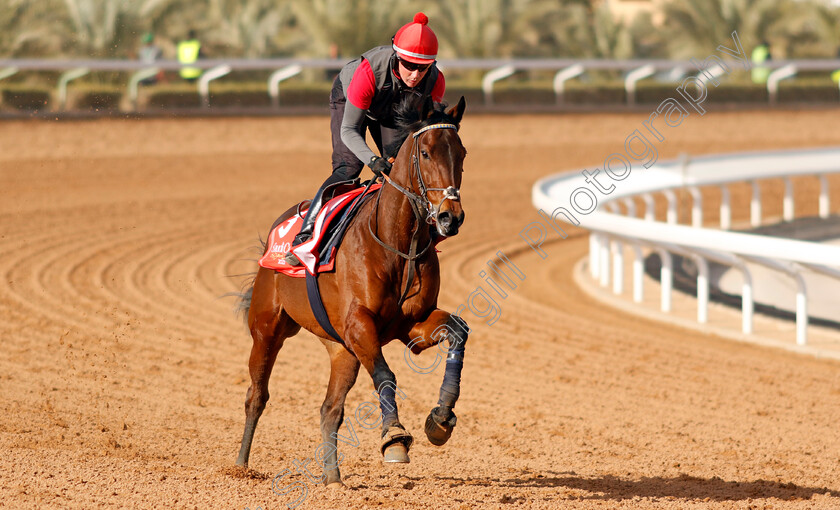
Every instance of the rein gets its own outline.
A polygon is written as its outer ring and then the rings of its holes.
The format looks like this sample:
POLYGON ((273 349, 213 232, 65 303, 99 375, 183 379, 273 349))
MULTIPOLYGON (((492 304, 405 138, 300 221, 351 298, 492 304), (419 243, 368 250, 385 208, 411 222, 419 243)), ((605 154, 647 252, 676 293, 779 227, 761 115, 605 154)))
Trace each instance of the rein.
MULTIPOLYGON (((434 224, 440 207, 447 200, 460 201, 460 190, 452 186, 445 188, 427 188, 423 179, 420 164, 420 150, 418 142, 418 137, 427 131, 434 129, 457 129, 456 124, 444 123, 438 123, 424 127, 413 134, 412 161, 412 168, 416 173, 420 195, 396 183, 386 174, 382 174, 384 181, 395 188, 407 198, 417 221, 416 225, 412 234, 409 252, 405 253, 387 244, 378 237, 371 226, 371 216, 368 217, 368 225, 370 233, 376 242, 389 251, 405 259, 409 265, 409 272, 405 288, 398 302, 398 306, 402 305, 407 296, 414 278, 415 268, 414 261, 426 254, 433 243, 431 238, 426 246, 418 252, 417 247, 419 240, 420 228, 422 224, 434 224), (440 191, 444 192, 444 197, 438 206, 433 206, 428 198, 428 191, 440 191)), ((379 203, 383 187, 378 191, 375 208, 378 222, 379 203)))

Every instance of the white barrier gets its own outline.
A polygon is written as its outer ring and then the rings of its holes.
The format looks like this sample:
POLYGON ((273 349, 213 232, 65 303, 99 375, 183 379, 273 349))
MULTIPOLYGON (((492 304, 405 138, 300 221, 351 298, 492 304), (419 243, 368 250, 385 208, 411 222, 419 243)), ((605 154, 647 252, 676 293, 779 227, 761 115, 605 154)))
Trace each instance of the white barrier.
MULTIPOLYGON (((649 59, 616 60, 610 59, 467 59, 447 60, 439 61, 439 67, 449 70, 476 70, 486 72, 481 82, 485 104, 492 104, 494 83, 522 70, 527 80, 528 71, 545 71, 556 72, 553 83, 557 104, 564 104, 565 82, 587 72, 608 70, 626 73, 624 84, 628 104, 633 105, 635 101, 636 82, 661 72, 665 81, 678 82, 689 72, 696 72, 696 62, 649 59)), ((77 60, 55 59, 0 59, 0 80, 22 71, 67 71, 82 68, 93 71, 137 72, 147 68, 149 63, 136 60, 77 60)), ((274 58, 267 59, 200 59, 189 66, 207 70, 217 69, 224 65, 232 71, 265 70, 283 70, 295 65, 305 69, 325 69, 340 70, 347 59, 320 59, 274 58)), ((810 59, 806 60, 783 60, 766 62, 763 66, 773 70, 767 82, 768 99, 771 104, 776 102, 779 81, 796 76, 797 72, 815 72, 828 74, 840 68, 840 59, 810 59)), ((158 69, 172 71, 181 69, 182 65, 175 60, 160 60, 153 63, 158 69)), ((723 71, 718 66, 699 74, 698 79, 704 83, 721 75, 723 71)), ((276 82, 271 78, 267 84, 269 94, 276 89, 276 82)))
POLYGON ((629 178, 614 183, 614 188, 592 213, 584 214, 571 205, 574 194, 587 184, 578 171, 542 178, 532 188, 532 202, 539 209, 550 211, 549 216, 571 221, 562 214, 554 214, 560 210, 573 216, 581 226, 593 232, 590 244, 590 274, 605 287, 610 284, 610 253, 613 246, 613 292, 623 293, 623 284, 614 280, 623 278, 622 242, 630 244, 635 249, 634 274, 634 300, 641 301, 641 245, 659 251, 662 258, 662 311, 671 310, 672 265, 670 253, 677 253, 694 259, 698 266, 698 321, 707 321, 708 291, 707 259, 738 268, 744 276, 742 296, 742 332, 752 333, 753 281, 745 262, 757 263, 789 275, 797 286, 796 306, 797 344, 805 345, 807 341, 807 295, 802 274, 806 269, 840 279, 840 247, 809 242, 703 228, 700 186, 719 186, 721 190, 720 222, 723 228, 729 228, 731 221, 731 207, 727 184, 746 180, 752 183, 751 222, 755 227, 761 224, 761 196, 758 183, 760 179, 781 178, 785 183, 783 217, 786 222, 794 219, 795 207, 791 176, 814 176, 820 179, 819 214, 823 219, 829 216, 830 202, 827 174, 840 172, 840 148, 765 153, 750 153, 692 158, 689 164, 686 160, 658 163, 650 169, 636 168, 629 178), (692 196, 692 226, 678 225, 674 189, 687 188, 692 196), (636 195, 645 200, 644 219, 637 218, 635 207, 627 207, 628 216, 609 211, 616 203, 631 201, 636 195), (652 192, 662 192, 668 200, 666 223, 654 221, 652 192))

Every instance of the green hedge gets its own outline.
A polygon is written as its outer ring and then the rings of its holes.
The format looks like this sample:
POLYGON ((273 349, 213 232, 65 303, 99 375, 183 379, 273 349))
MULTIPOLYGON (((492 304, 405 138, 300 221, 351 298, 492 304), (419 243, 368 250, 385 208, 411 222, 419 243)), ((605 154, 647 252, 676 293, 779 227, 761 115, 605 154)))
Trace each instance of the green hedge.
POLYGON ((51 102, 51 91, 44 89, 34 89, 24 88, 20 89, 14 88, 8 88, 2 90, 0 97, 2 100, 2 106, 6 109, 28 112, 35 112, 48 109, 51 102))
POLYGON ((123 94, 117 91, 87 91, 77 93, 72 95, 68 93, 68 105, 67 109, 72 110, 99 111, 118 111, 123 94))

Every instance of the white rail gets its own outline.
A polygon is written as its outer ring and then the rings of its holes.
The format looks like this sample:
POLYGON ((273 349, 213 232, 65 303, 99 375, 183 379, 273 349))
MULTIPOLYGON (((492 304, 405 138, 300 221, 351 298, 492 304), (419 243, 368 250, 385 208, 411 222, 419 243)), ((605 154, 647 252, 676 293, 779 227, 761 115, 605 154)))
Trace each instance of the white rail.
POLYGON ((303 68, 298 64, 293 64, 276 71, 271 74, 268 81, 268 89, 272 102, 272 106, 277 107, 279 106, 279 85, 281 82, 296 76, 302 72, 303 68))
POLYGON ((209 83, 214 80, 218 79, 230 73, 233 69, 228 65, 221 65, 212 68, 203 73, 197 82, 197 86, 200 97, 201 96, 203 105, 206 107, 210 107, 209 88, 209 83))
MULTIPOLYGON (((628 105, 634 104, 637 81, 661 72, 663 81, 677 82, 690 72, 697 72, 697 62, 637 59, 629 60, 594 59, 460 59, 456 60, 441 60, 438 67, 450 70, 478 70, 486 72, 481 86, 486 104, 492 104, 494 83, 520 71, 552 71, 556 73, 553 84, 557 104, 564 104, 565 82, 587 72, 609 70, 627 73, 624 82, 628 105)), ((23 71, 66 71, 83 68, 95 71, 112 71, 134 73, 149 67, 149 63, 136 60, 73 60, 51 59, 0 59, 0 80, 12 74, 23 71)), ((339 69, 346 63, 346 59, 317 59, 278 58, 274 59, 214 59, 198 60, 190 66, 206 70, 225 66, 233 71, 262 70, 281 70, 296 66, 306 69, 339 69)), ((768 101, 773 104, 777 98, 779 81, 796 76, 800 72, 824 72, 828 74, 840 68, 840 59, 811 59, 790 61, 771 61, 762 65, 773 70, 767 81, 768 101)), ((703 83, 717 78, 724 72, 719 66, 698 73, 697 78, 703 83)), ((173 60, 154 61, 154 66, 162 70, 173 71, 182 68, 181 64, 173 60)), ((277 88, 270 80, 267 93, 277 88)))
POLYGON ((752 183, 753 194, 750 201, 751 223, 758 227, 762 220, 762 199, 758 181, 773 178, 784 179, 783 220, 793 221, 795 210, 792 177, 812 176, 820 180, 819 217, 828 218, 830 207, 827 174, 840 172, 840 148, 762 153, 750 153, 692 158, 690 164, 685 160, 658 163, 649 169, 639 168, 627 179, 615 182, 613 191, 608 195, 596 195, 601 201, 598 208, 588 214, 579 213, 572 205, 571 197, 588 183, 578 171, 543 178, 532 187, 532 202, 539 209, 550 211, 549 216, 571 221, 565 214, 553 214, 562 210, 578 221, 580 226, 593 232, 590 243, 590 273, 604 288, 612 284, 614 294, 623 292, 623 264, 622 244, 629 244, 635 251, 633 298, 639 303, 643 295, 641 272, 641 245, 659 252, 662 258, 661 287, 661 311, 671 311, 672 265, 671 254, 676 253, 693 259, 698 264, 698 322, 707 322, 708 284, 707 259, 739 268, 744 278, 742 293, 743 333, 752 333, 753 295, 752 277, 745 262, 756 263, 789 275, 796 285, 796 342, 801 345, 807 344, 808 304, 803 272, 809 270, 840 279, 840 247, 809 242, 734 232, 703 227, 700 186, 720 186, 722 193, 720 212, 721 228, 728 229, 731 223, 731 207, 727 184, 744 181, 752 183), (693 198, 691 226, 678 224, 675 189, 686 188, 693 198), (654 221, 652 194, 661 192, 668 201, 666 222, 654 221), (626 205, 626 216, 608 210, 620 211, 613 204, 630 202, 637 195, 646 202, 644 219, 636 217, 635 206, 626 205))

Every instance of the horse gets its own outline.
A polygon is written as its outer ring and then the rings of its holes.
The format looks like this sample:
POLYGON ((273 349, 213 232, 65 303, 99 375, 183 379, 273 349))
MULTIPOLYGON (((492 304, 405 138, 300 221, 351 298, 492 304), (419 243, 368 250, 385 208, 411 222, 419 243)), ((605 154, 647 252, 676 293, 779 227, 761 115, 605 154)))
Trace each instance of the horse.
MULTIPOLYGON (((321 273, 318 280, 324 307, 337 338, 328 333, 317 320, 309 304, 304 279, 291 277, 260 266, 250 287, 239 297, 253 341, 248 364, 251 382, 245 398, 245 427, 236 464, 247 469, 255 428, 269 398, 268 383, 277 356, 285 340, 305 328, 319 338, 329 354, 331 371, 325 399, 320 409, 320 429, 326 453, 323 457, 324 484, 329 487, 342 487, 336 439, 339 426, 343 422, 345 397, 355 383, 361 364, 369 374, 378 395, 382 430, 380 450, 385 462, 409 462, 408 452, 414 440, 399 420, 395 396, 400 390, 382 352, 382 346, 397 339, 415 355, 446 340, 448 344, 446 365, 438 403, 425 420, 425 432, 431 444, 444 445, 450 437, 457 420, 453 410, 460 393, 460 379, 469 327, 462 318, 437 307, 440 284, 440 265, 434 246, 438 240, 456 235, 465 218, 459 197, 466 152, 458 133, 466 103, 462 96, 457 105, 447 110, 428 101, 400 122, 406 139, 398 151, 391 171, 374 198, 362 204, 347 231, 335 258, 334 271, 321 273)), ((285 212, 275 224, 299 213, 300 203, 285 212)))

